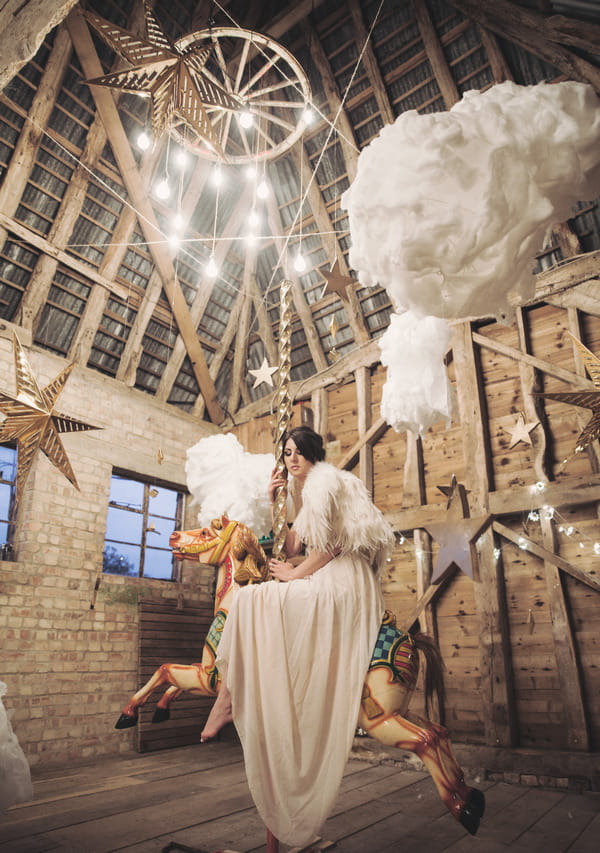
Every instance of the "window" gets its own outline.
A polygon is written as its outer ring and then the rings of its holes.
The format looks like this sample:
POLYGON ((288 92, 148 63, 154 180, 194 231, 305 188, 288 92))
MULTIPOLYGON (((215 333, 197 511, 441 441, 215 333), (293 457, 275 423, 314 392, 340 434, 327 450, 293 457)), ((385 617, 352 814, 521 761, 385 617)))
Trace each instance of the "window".
POLYGON ((0 539, 1 559, 11 559, 15 520, 15 502, 17 467, 17 449, 10 446, 0 445, 0 539))
POLYGON ((161 485, 132 478, 124 474, 112 474, 111 485, 103 561, 103 572, 108 573, 166 580, 176 580, 175 563, 169 544, 169 537, 174 530, 181 527, 184 496, 183 492, 161 485))

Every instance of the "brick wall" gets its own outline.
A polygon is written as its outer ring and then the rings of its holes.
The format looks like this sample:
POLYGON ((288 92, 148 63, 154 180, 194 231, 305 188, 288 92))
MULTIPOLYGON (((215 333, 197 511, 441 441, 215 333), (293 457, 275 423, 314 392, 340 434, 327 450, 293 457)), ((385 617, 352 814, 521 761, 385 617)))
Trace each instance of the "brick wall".
MULTIPOLYGON (((102 556, 112 467, 185 487, 185 453, 197 440, 217 429, 95 371, 75 367, 56 403, 57 411, 102 428, 92 431, 62 435, 63 443, 80 487, 78 492, 41 452, 36 456, 20 502, 13 560, 0 562, 0 678, 9 687, 3 703, 12 715, 12 726, 32 766, 130 751, 134 740, 131 731, 117 732, 113 726, 122 706, 137 686, 137 598, 178 599, 191 603, 212 598, 214 571, 183 564, 182 583, 102 575, 102 556), (97 578, 101 578, 94 609, 89 608, 97 578)), ((66 365, 65 360, 28 345, 26 333, 18 332, 39 385, 46 386, 66 365)), ((0 390, 15 395, 15 375, 11 329, 0 330, 0 390)), ((188 502, 184 527, 196 527, 195 510, 188 502)))

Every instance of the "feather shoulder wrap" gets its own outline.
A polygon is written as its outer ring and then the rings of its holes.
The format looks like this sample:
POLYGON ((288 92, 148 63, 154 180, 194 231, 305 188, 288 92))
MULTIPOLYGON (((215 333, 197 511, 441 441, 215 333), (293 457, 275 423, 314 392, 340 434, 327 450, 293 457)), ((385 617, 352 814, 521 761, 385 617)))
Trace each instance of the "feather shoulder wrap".
POLYGON ((361 480, 349 472, 340 470, 327 462, 317 462, 309 472, 302 491, 302 506, 293 525, 294 530, 310 550, 329 551, 339 550, 343 554, 358 552, 372 567, 375 572, 380 572, 391 553, 394 543, 393 531, 378 508, 372 502, 368 492, 361 480))

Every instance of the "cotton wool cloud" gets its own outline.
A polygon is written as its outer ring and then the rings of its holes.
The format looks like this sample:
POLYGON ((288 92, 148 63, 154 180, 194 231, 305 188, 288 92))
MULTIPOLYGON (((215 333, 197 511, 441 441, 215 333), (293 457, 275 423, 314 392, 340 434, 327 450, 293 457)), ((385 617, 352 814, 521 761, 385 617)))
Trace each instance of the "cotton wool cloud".
POLYGON ((355 180, 341 199, 349 215, 351 247, 349 261, 364 286, 382 285, 387 291, 396 311, 410 309, 417 315, 430 315, 442 318, 485 317, 510 318, 515 306, 534 294, 533 265, 550 226, 569 217, 575 201, 595 198, 600 192, 600 102, 591 86, 575 82, 521 86, 507 81, 483 92, 469 91, 450 111, 421 115, 414 111, 403 113, 360 153, 355 180))

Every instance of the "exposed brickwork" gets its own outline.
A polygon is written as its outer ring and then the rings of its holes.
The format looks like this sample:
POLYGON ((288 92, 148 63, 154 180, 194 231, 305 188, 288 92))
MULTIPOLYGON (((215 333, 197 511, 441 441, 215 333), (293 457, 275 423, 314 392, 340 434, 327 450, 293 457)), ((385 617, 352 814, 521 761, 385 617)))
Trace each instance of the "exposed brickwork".
MULTIPOLYGON (((121 707, 137 685, 137 598, 182 599, 187 603, 212 599, 214 570, 185 565, 181 584, 100 574, 112 467, 185 486, 185 450, 214 428, 91 370, 75 368, 58 400, 57 410, 103 428, 99 430, 63 436, 63 442, 80 487, 78 492, 42 454, 37 454, 21 500, 13 562, 0 562, 0 678, 9 688, 3 702, 12 714, 12 726, 31 764, 59 764, 71 760, 129 751, 132 747, 132 733, 115 731, 114 724, 121 707), (101 578, 94 609, 89 608, 97 577, 101 578)), ((40 350, 28 350, 28 357, 40 385, 46 385, 66 366, 64 361, 40 350)), ((12 343, 0 336, 0 373, 3 390, 15 394, 12 343)), ((194 507, 188 507, 184 526, 196 526, 194 507)))

